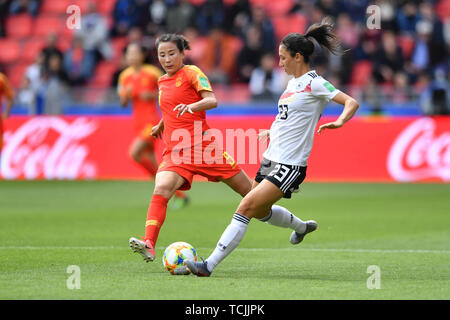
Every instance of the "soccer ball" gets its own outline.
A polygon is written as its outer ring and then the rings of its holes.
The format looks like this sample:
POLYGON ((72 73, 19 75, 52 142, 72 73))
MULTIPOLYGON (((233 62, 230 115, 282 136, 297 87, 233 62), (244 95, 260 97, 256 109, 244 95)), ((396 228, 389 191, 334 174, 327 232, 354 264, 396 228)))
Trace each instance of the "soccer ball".
POLYGON ((162 260, 164 267, 168 271, 173 275, 186 275, 190 273, 189 269, 183 264, 183 260, 192 260, 197 261, 197 255, 196 251, 193 246, 188 243, 184 242, 175 242, 168 246, 165 250, 162 260))

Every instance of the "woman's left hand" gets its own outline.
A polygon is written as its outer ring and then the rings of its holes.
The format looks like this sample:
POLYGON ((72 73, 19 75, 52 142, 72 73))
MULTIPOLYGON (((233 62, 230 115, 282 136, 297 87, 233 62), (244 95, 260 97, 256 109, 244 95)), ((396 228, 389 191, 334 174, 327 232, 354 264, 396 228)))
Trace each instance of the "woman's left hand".
POLYGON ((327 123, 326 123, 320 126, 317 133, 320 134, 321 132, 322 131, 326 129, 336 129, 342 127, 344 123, 342 121, 338 120, 333 122, 327 123))
POLYGON ((172 110, 174 111, 178 111, 177 118, 181 116, 185 113, 188 112, 192 114, 194 113, 188 105, 184 104, 179 104, 172 110))

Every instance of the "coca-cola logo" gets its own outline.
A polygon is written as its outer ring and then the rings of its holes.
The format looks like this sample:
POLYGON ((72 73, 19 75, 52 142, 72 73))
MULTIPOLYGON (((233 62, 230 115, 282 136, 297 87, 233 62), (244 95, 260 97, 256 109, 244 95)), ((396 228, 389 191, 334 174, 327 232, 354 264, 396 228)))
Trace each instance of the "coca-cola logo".
POLYGON ((432 178, 439 178, 446 182, 450 180, 450 132, 444 132, 436 136, 436 121, 431 118, 422 118, 415 121, 406 128, 397 138, 391 147, 388 157, 387 165, 389 173, 395 180, 404 182, 417 181, 432 178))
POLYGON ((4 179, 12 179, 23 178, 30 179, 42 178, 49 179, 62 179, 95 178, 97 174, 96 165, 88 160, 89 147, 81 141, 91 135, 97 128, 96 122, 83 118, 78 118, 70 123, 61 118, 55 117, 36 117, 26 122, 13 132, 7 130, 4 135, 5 144, 1 156, 1 172, 4 179))

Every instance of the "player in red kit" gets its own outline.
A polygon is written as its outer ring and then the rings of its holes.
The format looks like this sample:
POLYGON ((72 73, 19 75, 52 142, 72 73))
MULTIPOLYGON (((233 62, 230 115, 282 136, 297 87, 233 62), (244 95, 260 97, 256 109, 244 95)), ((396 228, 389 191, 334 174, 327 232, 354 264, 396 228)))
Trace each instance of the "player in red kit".
POLYGON ((0 155, 3 145, 3 120, 7 119, 14 103, 14 96, 12 88, 6 76, 2 73, 0 73, 0 155), (4 111, 2 112, 3 97, 7 98, 6 99, 6 106, 4 111))
MULTIPOLYGON (((143 48, 138 43, 132 43, 127 47, 126 54, 126 60, 129 66, 120 74, 118 82, 118 93, 123 107, 127 106, 131 101, 133 106, 133 123, 135 134, 135 138, 130 148, 130 156, 150 174, 151 178, 155 176, 158 168, 158 164, 156 158, 154 149, 155 143, 155 138, 151 135, 152 127, 158 124, 160 120, 156 102, 158 97, 158 80, 162 73, 157 67, 148 64, 144 64, 145 56, 143 48)), ((178 192, 175 196, 185 201, 187 198, 184 192, 178 192)))
POLYGON ((158 125, 153 128, 153 135, 163 137, 165 148, 162 161, 155 178, 155 187, 148 211, 145 229, 145 236, 143 240, 130 238, 129 243, 132 250, 142 255, 145 261, 153 261, 155 257, 155 246, 160 229, 165 220, 168 201, 177 190, 190 190, 194 175, 201 175, 214 182, 222 181, 228 185, 235 191, 244 197, 251 189, 251 180, 246 174, 226 152, 222 150, 221 146, 215 145, 214 161, 209 161, 203 157, 209 147, 214 144, 208 132, 209 127, 206 121, 206 110, 217 107, 217 101, 209 81, 205 74, 196 66, 183 64, 184 50, 189 49, 189 43, 183 36, 174 34, 165 34, 158 38, 156 44, 159 62, 167 73, 159 79, 159 103, 162 114, 162 119, 158 125), (179 134, 187 135, 190 139, 180 142, 179 134), (194 135, 198 129, 200 137, 194 135))

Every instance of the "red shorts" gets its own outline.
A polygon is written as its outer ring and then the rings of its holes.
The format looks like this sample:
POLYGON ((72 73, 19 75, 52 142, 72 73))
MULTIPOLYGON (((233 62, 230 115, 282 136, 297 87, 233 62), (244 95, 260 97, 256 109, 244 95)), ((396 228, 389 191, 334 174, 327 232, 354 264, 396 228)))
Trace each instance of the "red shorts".
POLYGON ((158 172, 165 171, 173 171, 183 177, 187 181, 178 189, 183 190, 190 190, 194 175, 200 175, 207 178, 210 182, 218 182, 222 180, 230 178, 239 173, 241 169, 234 159, 221 149, 216 149, 212 151, 214 143, 208 141, 198 146, 175 151, 164 150, 162 161, 159 166, 158 172))

